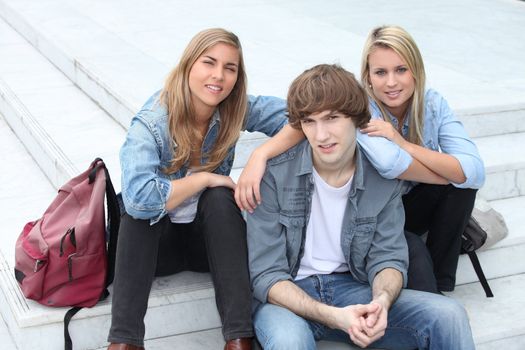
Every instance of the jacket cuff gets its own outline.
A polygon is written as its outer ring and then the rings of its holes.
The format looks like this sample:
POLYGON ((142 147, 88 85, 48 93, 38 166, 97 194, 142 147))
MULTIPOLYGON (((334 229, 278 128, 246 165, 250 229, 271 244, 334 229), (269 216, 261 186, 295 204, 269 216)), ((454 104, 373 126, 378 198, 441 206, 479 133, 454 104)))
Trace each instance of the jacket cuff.
POLYGON ((406 288, 407 284, 407 279, 408 279, 406 266, 400 263, 389 261, 377 265, 368 272, 368 278, 370 287, 372 287, 376 275, 384 269, 389 268, 390 268, 394 269, 398 271, 402 274, 403 282, 403 288, 406 288))
POLYGON ((458 160, 467 180, 461 184, 451 182, 453 186, 459 188, 463 188, 480 189, 483 185, 485 181, 485 173, 484 168, 482 162, 481 164, 475 159, 470 156, 461 154, 449 154, 458 160))
POLYGON ((263 276, 256 281, 253 285, 253 294, 255 298, 262 303, 267 303, 269 291, 274 284, 281 281, 288 280, 292 281, 293 280, 289 274, 285 273, 271 273, 273 274, 263 276))

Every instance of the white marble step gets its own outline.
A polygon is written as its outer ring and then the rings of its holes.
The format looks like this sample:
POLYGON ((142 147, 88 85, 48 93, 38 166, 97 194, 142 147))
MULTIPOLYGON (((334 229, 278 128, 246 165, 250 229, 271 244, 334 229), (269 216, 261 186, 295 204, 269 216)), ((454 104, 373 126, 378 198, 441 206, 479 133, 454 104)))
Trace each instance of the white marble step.
MULTIPOLYGON (((525 288, 525 274, 490 280, 492 287, 497 294, 494 299, 487 299, 478 293, 478 288, 476 284, 468 284, 460 286, 449 296, 458 300, 465 306, 468 312, 477 350, 505 349, 510 350, 522 350, 525 346, 525 314, 515 311, 525 307, 525 299, 522 292, 525 288)), ((170 336, 146 341, 145 345, 148 350, 157 350, 182 349, 188 350, 221 349, 223 341, 220 329, 214 329, 174 336, 170 336)), ((356 350, 360 348, 337 343, 324 341, 319 343, 318 349, 327 350, 356 350)), ((98 350, 106 349, 102 347, 98 350)))
POLYGON ((523 151, 525 148, 525 132, 514 133, 476 138, 475 140, 486 168, 486 182, 482 189, 479 191, 482 196, 488 200, 492 200, 512 197, 521 195, 525 195, 525 154, 523 151))
MULTIPOLYGON (((113 1, 103 5, 84 1, 49 0, 44 3, 32 0, 0 0, 0 14, 46 57, 124 127, 129 126, 129 120, 150 94, 161 86, 165 75, 177 59, 192 33, 189 28, 173 30, 174 18, 184 19, 184 13, 191 12, 193 6, 180 3, 160 9, 154 7, 135 4, 123 11, 124 2, 113 1), (141 23, 136 16, 143 11, 156 18, 155 25, 141 23), (152 34, 163 27, 162 36, 152 34), (86 42, 96 42, 96 45, 85 45, 86 42), (119 17, 113 13, 119 7, 119 17)), ((494 99, 494 105, 480 104, 479 100, 458 98, 455 104, 459 106, 458 113, 463 120, 470 135, 474 137, 513 132, 525 131, 525 104, 518 99, 509 100, 510 94, 505 98, 494 99)), ((261 75, 259 66, 274 63, 267 55, 276 49, 256 35, 248 41, 255 54, 246 54, 247 65, 257 68, 254 80, 250 79, 253 93, 263 93, 284 96, 289 83, 295 75, 289 71, 301 72, 301 67, 309 66, 303 55, 293 55, 293 51, 300 48, 296 45, 287 49, 292 52, 283 56, 284 63, 280 61, 278 68, 286 70, 271 76, 263 69, 261 75)), ((327 39, 325 45, 334 44, 332 49, 325 48, 325 53, 334 57, 317 58, 329 62, 336 59, 347 64, 357 71, 359 66, 358 61, 350 57, 359 57, 363 38, 345 30, 323 27, 323 35, 329 39, 336 31, 341 40, 346 40, 351 44, 346 51, 338 51, 340 45, 327 39)), ((242 168, 252 150, 265 139, 261 134, 244 133, 238 145, 234 168, 242 168)), ((447 67, 431 63, 428 68, 436 71, 433 81, 439 86, 447 81, 457 81, 466 86, 471 86, 471 78, 448 71, 447 67), (446 81, 441 83, 440 77, 446 81)), ((285 16, 290 14, 285 5, 274 9, 285 16)), ((300 17, 302 25, 314 24, 310 17, 300 17)), ((450 96, 458 87, 448 87, 451 92, 444 95, 453 100, 457 96, 450 96)), ((244 29, 244 24, 233 21, 231 25, 244 29)), ((229 5, 235 9, 237 5, 233 3, 229 5)), ((283 44, 279 42, 272 43, 278 46, 283 44)), ((482 84, 476 84, 480 90, 482 84)), ((271 11, 269 7, 263 11, 271 11)))
POLYGON ((120 168, 118 160, 118 151, 125 137, 125 130, 105 113, 95 102, 88 97, 63 74, 8 25, 0 19, 0 110, 8 123, 56 188, 81 171, 87 168, 92 160, 97 157, 104 159, 112 175, 115 188, 120 190, 120 168))
POLYGON ((462 111, 462 110, 457 111, 457 115, 463 123, 470 136, 476 138, 511 133, 525 132, 525 103, 517 103, 503 106, 497 106, 485 107, 481 109, 473 108, 469 110, 462 111))

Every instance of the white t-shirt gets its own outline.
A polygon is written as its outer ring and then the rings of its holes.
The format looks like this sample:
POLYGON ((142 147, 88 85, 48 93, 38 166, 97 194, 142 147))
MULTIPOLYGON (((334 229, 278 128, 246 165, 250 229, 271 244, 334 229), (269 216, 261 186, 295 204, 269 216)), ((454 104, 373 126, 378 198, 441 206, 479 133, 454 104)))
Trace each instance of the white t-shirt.
POLYGON ((314 168, 313 173, 314 190, 312 196, 312 201, 310 217, 306 231, 304 254, 295 280, 299 280, 314 274, 329 274, 335 272, 344 272, 349 270, 342 251, 340 241, 343 218, 353 177, 350 178, 346 184, 338 188, 331 186, 324 181, 314 168))
MULTIPOLYGON (((172 223, 191 223, 195 218, 197 210, 198 203, 200 196, 204 190, 201 190, 185 200, 179 205, 173 209, 167 212, 172 223)), ((190 176, 193 172, 190 170, 188 170, 186 176, 190 176)))

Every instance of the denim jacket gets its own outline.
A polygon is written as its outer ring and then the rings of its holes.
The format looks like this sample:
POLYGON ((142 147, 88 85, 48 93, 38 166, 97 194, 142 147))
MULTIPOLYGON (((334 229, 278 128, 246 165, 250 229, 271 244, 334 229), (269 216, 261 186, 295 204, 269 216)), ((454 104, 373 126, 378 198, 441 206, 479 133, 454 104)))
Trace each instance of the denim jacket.
MULTIPOLYGON (((149 220, 153 225, 167 214, 165 204, 171 192, 171 180, 179 179, 185 176, 188 168, 186 165, 171 175, 164 174, 163 169, 169 166, 177 146, 176 141, 170 139, 168 127, 168 116, 166 107, 159 102, 160 91, 149 98, 143 107, 133 118, 124 143, 120 151, 120 160, 122 172, 122 195, 126 211, 131 216, 138 219, 149 220)), ((285 111, 286 106, 281 99, 261 96, 257 97, 249 96, 248 109, 244 128, 248 131, 260 131, 271 137, 277 133, 287 122, 285 111)), ((202 150, 203 155, 212 148, 218 135, 221 117, 217 110, 211 120, 203 143, 202 150)), ((234 159, 234 145, 224 160, 214 172, 223 175, 229 175, 234 159)), ((205 163, 206 159, 202 158, 200 163, 205 163)))
MULTIPOLYGON (((459 188, 467 188, 480 189, 485 180, 485 173, 484 166, 476 146, 467 134, 462 124, 455 116, 445 99, 435 90, 430 89, 425 92, 425 108, 423 138, 424 147, 436 151, 440 151, 455 157, 459 162, 467 180, 462 184, 452 183, 459 188)), ((380 137, 376 139, 382 139, 383 145, 377 142, 371 142, 372 137, 365 138, 361 133, 358 139, 366 155, 382 175, 388 178, 395 178, 407 169, 411 162, 411 156, 394 143, 380 137)), ((382 118, 379 108, 375 102, 371 100, 370 109, 373 118, 382 118)), ((402 132, 405 137, 409 130, 409 119, 405 118, 402 132)), ((390 114, 393 124, 397 128, 398 120, 390 114)))
MULTIPOLYGON (((299 268, 304 249, 306 230, 310 215, 313 186, 312 171, 312 154, 310 144, 305 140, 293 148, 269 161, 260 189, 263 200, 253 213, 247 215, 247 235, 251 283, 255 299, 263 303, 267 302, 268 291, 276 282, 294 279, 299 268)), ((382 177, 356 147, 356 166, 343 219, 341 238, 341 246, 345 259, 354 278, 364 283, 372 284, 376 274, 385 268, 393 268, 401 272, 405 285, 408 262, 408 251, 403 229, 404 225, 404 213, 401 197, 401 182, 397 180, 389 180, 382 177)))

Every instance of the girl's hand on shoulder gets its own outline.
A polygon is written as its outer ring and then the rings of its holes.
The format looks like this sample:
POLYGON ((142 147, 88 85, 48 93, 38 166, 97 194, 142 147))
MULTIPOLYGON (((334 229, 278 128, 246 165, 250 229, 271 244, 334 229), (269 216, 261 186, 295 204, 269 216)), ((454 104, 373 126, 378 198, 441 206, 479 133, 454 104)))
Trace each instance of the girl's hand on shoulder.
POLYGON ((251 213, 261 203, 260 188, 260 184, 266 168, 266 158, 256 156, 255 151, 249 159, 238 180, 235 192, 235 199, 238 206, 241 210, 246 210, 251 213))
POLYGON ((378 119, 372 119, 365 127, 360 129, 361 132, 369 135, 370 136, 379 136, 384 137, 397 144, 401 147, 405 141, 405 140, 394 127, 391 123, 378 119))

